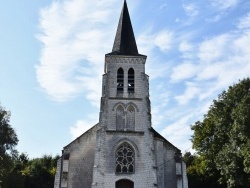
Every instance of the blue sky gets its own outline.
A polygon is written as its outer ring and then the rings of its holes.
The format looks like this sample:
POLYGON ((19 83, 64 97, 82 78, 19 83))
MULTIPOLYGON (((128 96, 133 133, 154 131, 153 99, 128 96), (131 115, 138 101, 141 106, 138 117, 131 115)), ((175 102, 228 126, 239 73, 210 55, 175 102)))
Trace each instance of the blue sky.
MULTIPOLYGON (((123 0, 57 0, 53 1, 25 0, 17 0, 0 1, 0 77, 0 101, 2 106, 11 111, 11 123, 18 135, 20 141, 17 148, 21 152, 27 152, 31 158, 40 156, 44 154, 60 154, 62 148, 93 125, 98 122, 99 104, 101 94, 101 82, 104 65, 104 54, 111 52, 123 0)), ((217 98, 218 94, 237 81, 250 75, 250 2, 242 0, 178 0, 174 1, 166 0, 149 1, 141 0, 127 0, 139 52, 148 56, 146 67, 146 72, 150 77, 150 92, 153 123, 153 127, 167 139, 183 151, 190 150, 191 146, 190 137, 192 133, 189 126, 196 121, 200 120, 207 111, 213 99, 217 98)))

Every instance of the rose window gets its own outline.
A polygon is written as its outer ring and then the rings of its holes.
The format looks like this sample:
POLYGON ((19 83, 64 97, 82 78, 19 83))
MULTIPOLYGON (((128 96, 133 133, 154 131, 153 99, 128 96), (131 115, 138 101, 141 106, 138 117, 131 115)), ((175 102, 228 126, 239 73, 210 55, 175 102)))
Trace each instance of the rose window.
POLYGON ((116 152, 116 172, 119 173, 133 173, 134 171, 134 153, 131 147, 127 144, 122 144, 124 145, 120 146, 116 152))

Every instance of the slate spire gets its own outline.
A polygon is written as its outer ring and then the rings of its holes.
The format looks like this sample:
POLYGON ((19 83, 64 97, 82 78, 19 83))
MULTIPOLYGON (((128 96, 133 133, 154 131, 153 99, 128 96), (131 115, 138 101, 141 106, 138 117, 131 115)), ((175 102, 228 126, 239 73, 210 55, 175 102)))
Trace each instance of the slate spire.
POLYGON ((124 55, 139 55, 136 43, 132 26, 129 14, 127 5, 126 0, 124 0, 124 3, 122 11, 120 17, 117 30, 115 39, 113 47, 112 52, 111 54, 124 55))

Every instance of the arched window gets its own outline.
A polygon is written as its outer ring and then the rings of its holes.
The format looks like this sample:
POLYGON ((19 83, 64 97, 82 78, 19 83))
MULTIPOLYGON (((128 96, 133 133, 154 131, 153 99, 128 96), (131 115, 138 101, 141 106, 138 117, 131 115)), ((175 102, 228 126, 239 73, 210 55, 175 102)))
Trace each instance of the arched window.
POLYGON ((124 84, 124 72, 122 68, 119 68, 117 72, 117 93, 122 93, 123 92, 124 84))
POLYGON ((129 144, 125 143, 124 143, 117 149, 116 154, 116 173, 133 173, 134 171, 134 152, 132 148, 129 144))
POLYGON ((132 68, 130 68, 128 72, 128 93, 134 93, 135 84, 134 81, 134 69, 132 68))
POLYGON ((116 110, 116 129, 119 130, 124 130, 125 126, 125 115, 124 108, 122 106, 118 106, 116 110))
POLYGON ((116 186, 114 187, 119 188, 134 188, 134 182, 126 179, 121 179, 123 180, 120 180, 116 182, 116 186))
POLYGON ((135 111, 134 107, 130 105, 127 110, 127 127, 126 125, 127 130, 135 130, 135 111))

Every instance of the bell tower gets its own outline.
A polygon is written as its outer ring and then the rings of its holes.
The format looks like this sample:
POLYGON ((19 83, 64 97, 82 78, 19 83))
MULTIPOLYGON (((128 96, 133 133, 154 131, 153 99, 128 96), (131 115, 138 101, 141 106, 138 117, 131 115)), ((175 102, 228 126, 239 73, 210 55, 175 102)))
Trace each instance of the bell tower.
POLYGON ((124 3, 120 18, 113 46, 112 52, 105 55, 105 73, 103 76, 103 88, 101 102, 101 109, 100 122, 106 121, 100 125, 103 126, 108 130, 127 131, 127 130, 134 131, 143 131, 151 126, 150 124, 150 120, 142 124, 143 116, 146 115, 150 115, 149 86, 148 77, 145 73, 145 68, 146 56, 138 53, 137 45, 135 39, 126 1, 124 3))
POLYGON ((153 188, 157 181, 155 165, 155 161, 153 151, 154 146, 152 136, 149 130, 151 127, 151 121, 148 77, 145 73, 146 56, 139 54, 130 18, 126 1, 124 1, 113 46, 112 52, 105 55, 105 67, 102 85, 102 92, 99 123, 99 129, 97 133, 97 138, 95 156, 95 168, 93 174, 93 182, 92 187, 114 187, 122 182, 129 181, 131 185, 137 188, 153 188))

